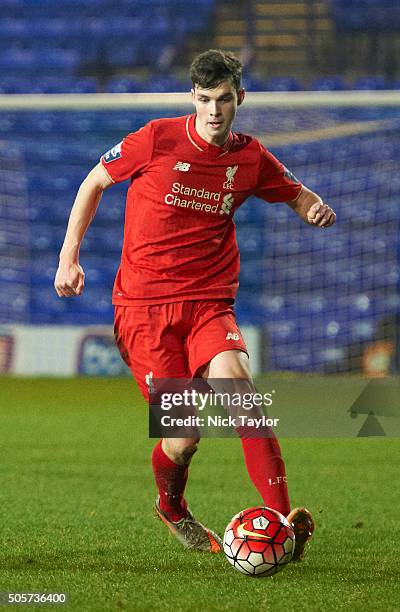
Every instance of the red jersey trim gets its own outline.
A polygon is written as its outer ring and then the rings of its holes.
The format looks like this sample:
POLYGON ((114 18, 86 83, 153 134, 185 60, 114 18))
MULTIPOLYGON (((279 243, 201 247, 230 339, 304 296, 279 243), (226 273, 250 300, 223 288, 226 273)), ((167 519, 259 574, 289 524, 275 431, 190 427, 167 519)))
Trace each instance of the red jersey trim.
POLYGON ((103 155, 100 159, 101 166, 103 169, 106 175, 112 183, 116 184, 115 183, 115 181, 110 175, 104 166, 103 159, 103 155))
POLYGON ((226 141, 222 146, 215 145, 204 140, 199 134, 196 129, 196 115, 192 114, 187 117, 186 122, 186 132, 189 140, 195 148, 203 152, 210 152, 214 154, 218 157, 221 157, 229 153, 234 142, 234 136, 231 131, 226 141))

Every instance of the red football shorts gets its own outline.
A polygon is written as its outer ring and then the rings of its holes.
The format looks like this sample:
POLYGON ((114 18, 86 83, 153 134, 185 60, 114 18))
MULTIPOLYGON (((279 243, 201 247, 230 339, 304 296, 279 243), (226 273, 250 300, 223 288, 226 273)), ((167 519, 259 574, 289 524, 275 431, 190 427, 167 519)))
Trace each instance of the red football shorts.
POLYGON ((122 357, 131 370, 145 399, 149 398, 148 387, 149 375, 153 378, 191 378, 216 355, 227 350, 235 349, 247 352, 246 346, 242 338, 231 303, 224 300, 206 300, 202 301, 188 301, 146 306, 116 306, 114 331, 117 344, 122 357))

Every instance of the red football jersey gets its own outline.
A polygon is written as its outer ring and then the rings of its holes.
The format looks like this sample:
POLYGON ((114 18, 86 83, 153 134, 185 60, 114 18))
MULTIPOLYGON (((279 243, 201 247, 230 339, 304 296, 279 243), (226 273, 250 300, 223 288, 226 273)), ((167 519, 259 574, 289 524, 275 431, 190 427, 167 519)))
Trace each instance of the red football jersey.
POLYGON ((113 291, 113 303, 118 305, 162 303, 187 300, 234 298, 238 287, 239 255, 233 218, 234 212, 249 196, 254 195, 269 202, 292 201, 299 195, 302 185, 258 140, 247 135, 231 133, 223 148, 208 143, 200 137, 195 128, 195 115, 154 120, 136 132, 129 135, 101 158, 101 163, 112 181, 118 182, 130 179, 126 202, 124 241, 122 256, 113 291))

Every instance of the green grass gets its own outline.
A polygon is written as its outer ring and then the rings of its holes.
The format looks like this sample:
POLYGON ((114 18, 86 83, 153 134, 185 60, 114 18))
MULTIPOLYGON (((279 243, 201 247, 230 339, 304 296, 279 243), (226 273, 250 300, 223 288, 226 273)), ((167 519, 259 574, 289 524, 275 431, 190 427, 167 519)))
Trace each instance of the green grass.
MULTIPOLYGON (((2 538, 0 566, 0 591, 69 592, 69 605, 55 608, 71 611, 146 610, 165 611, 274 611, 400 610, 400 594, 398 566, 398 475, 399 439, 380 438, 281 440, 281 446, 286 460, 292 504, 306 504, 316 515, 317 531, 304 563, 294 564, 275 577, 256 580, 241 575, 221 556, 185 552, 151 513, 155 494, 149 458, 154 441, 147 439, 147 410, 131 380, 76 379, 72 380, 40 380, 0 378, 1 490, 0 521, 2 538)), ((238 439, 204 439, 192 465, 187 495, 194 513, 209 526, 221 532, 233 514, 260 501, 245 471, 238 439)), ((50 605, 28 609, 50 610, 50 605)))

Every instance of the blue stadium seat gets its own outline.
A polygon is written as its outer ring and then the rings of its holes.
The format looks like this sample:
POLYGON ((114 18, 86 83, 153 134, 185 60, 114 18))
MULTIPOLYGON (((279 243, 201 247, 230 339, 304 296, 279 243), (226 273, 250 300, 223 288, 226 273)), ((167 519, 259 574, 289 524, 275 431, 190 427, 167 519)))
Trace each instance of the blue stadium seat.
POLYGON ((255 227, 259 227, 263 223, 266 218, 266 210, 268 205, 260 199, 252 198, 247 201, 235 211, 234 216, 235 223, 236 223, 239 229, 242 223, 246 223, 250 224, 253 223, 255 227))
POLYGON ((243 257, 241 263, 241 269, 239 278, 239 282, 241 289, 248 289, 252 288, 257 291, 259 290, 260 286, 260 282, 263 276, 263 271, 265 263, 263 259, 258 259, 249 261, 243 257))
POLYGON ((106 91, 110 93, 133 93, 142 92, 146 91, 146 83, 137 79, 130 77, 114 77, 108 81, 106 85, 106 91))
POLYGON ((283 77, 275 77, 268 79, 266 84, 267 86, 267 91, 300 91, 302 88, 300 82, 296 78, 292 77, 287 77, 281 76, 283 77))
POLYGON ((32 225, 31 242, 31 249, 33 253, 38 252, 53 251, 51 252, 57 253, 60 249, 62 245, 65 233, 65 226, 55 226, 47 224, 42 224, 36 223, 32 225))
POLYGON ((141 51, 140 44, 132 38, 127 40, 112 40, 105 44, 103 49, 104 55, 104 61, 107 66, 114 67, 134 67, 141 63, 141 51))
POLYGON ((1 43, 4 48, 10 45, 10 42, 15 44, 15 41, 20 41, 20 42, 28 36, 30 31, 28 21, 24 19, 12 18, 2 17, 4 18, 0 18, 0 31, 1 43))
POLYGON ((247 91, 267 91, 268 87, 267 81, 259 78, 249 74, 244 76, 242 80, 243 86, 247 91))
POLYGON ((98 85, 95 77, 69 77, 53 75, 37 79, 28 90, 33 93, 96 93, 98 85))
POLYGON ((66 194, 75 194, 84 176, 79 177, 73 174, 71 175, 63 174, 65 175, 52 175, 44 172, 43 175, 38 174, 28 175, 28 186, 31 191, 36 191, 41 193, 55 196, 61 193, 66 194))
POLYGON ((259 228, 255 225, 249 225, 241 224, 241 226, 237 228, 237 239, 240 251, 243 258, 256 257, 254 258, 260 257, 266 250, 265 238, 262 233, 259 232, 259 228))
POLYGON ((4 49, 0 56, 0 69, 3 74, 9 74, 13 75, 22 73, 26 74, 30 74, 35 71, 38 65, 36 53, 29 49, 12 48, 4 49))
POLYGON ((313 357, 311 351, 301 346, 296 347, 296 351, 289 352, 285 349, 279 350, 279 348, 274 346, 271 350, 271 364, 273 369, 284 371, 288 369, 294 371, 311 371, 309 370, 318 371, 313 362, 313 357))
POLYGON ((0 77, 0 93, 9 94, 17 94, 30 92, 32 88, 32 80, 30 76, 25 77, 21 75, 17 76, 4 76, 0 77))
POLYGON ((50 47, 46 49, 44 48, 39 50, 31 49, 11 48, 3 50, 0 56, 0 68, 4 75, 13 75, 17 74, 30 75, 40 73, 44 74, 60 70, 64 71, 65 74, 71 73, 76 69, 79 62, 79 55, 77 51, 50 47))
POLYGON ((354 31, 367 32, 394 32, 398 31, 400 23, 400 10, 397 0, 354 0, 350 3, 345 0, 335 0, 331 3, 332 11, 332 15, 335 21, 336 27, 339 32, 350 32, 354 31))
POLYGON ((73 73, 76 69, 80 60, 79 53, 75 50, 50 47, 49 48, 40 50, 37 51, 37 63, 36 70, 39 70, 44 73, 51 71, 61 71, 65 74, 73 73))
POLYGON ((113 229, 108 225, 104 227, 100 227, 92 224, 85 237, 82 247, 82 253, 95 253, 99 254, 106 251, 115 256, 119 256, 122 248, 123 238, 122 227, 120 226, 113 229))
POLYGON ((191 87, 190 81, 181 80, 169 75, 154 75, 148 79, 146 83, 144 83, 144 90, 151 93, 185 92, 189 92, 191 87))
POLYGON ((384 90, 389 88, 386 78, 382 76, 367 76, 358 78, 353 82, 352 89, 357 90, 384 90))
POLYGON ((336 76, 324 77, 318 78, 312 81, 311 86, 311 90, 316 91, 340 91, 348 89, 348 87, 344 79, 340 76, 336 76))
POLYGON ((109 199, 106 203, 104 197, 97 211, 96 216, 96 221, 102 224, 105 223, 115 223, 123 225, 124 221, 125 205, 125 192, 119 195, 114 192, 114 187, 111 194, 109 199), (113 201, 110 201, 112 195, 113 201))
POLYGON ((65 42, 69 41, 71 45, 78 42, 83 34, 82 22, 78 19, 74 21, 67 17, 47 18, 40 17, 35 19, 27 20, 27 25, 29 29, 29 43, 33 46, 39 46, 50 41, 56 47, 65 42))

